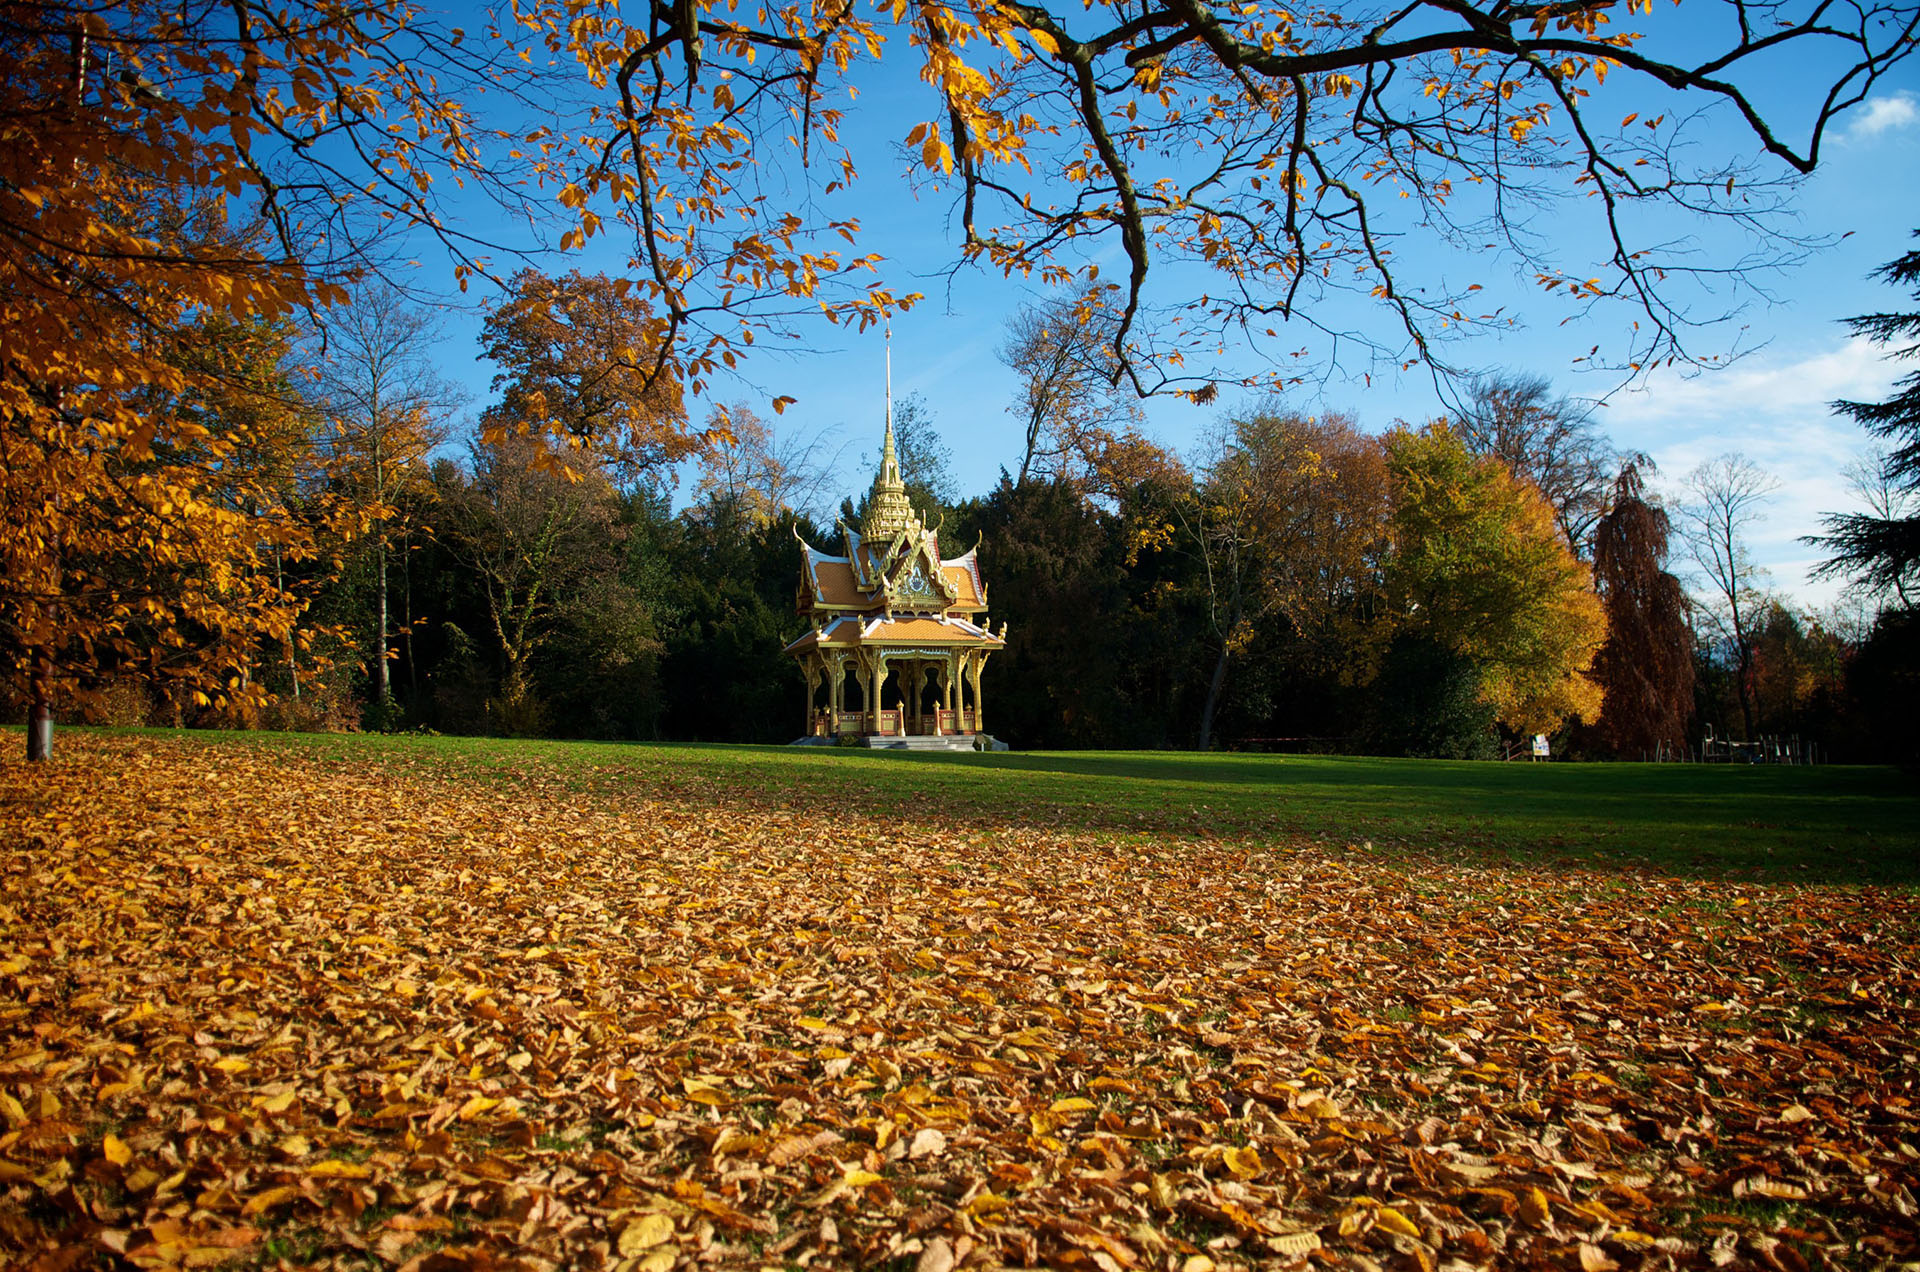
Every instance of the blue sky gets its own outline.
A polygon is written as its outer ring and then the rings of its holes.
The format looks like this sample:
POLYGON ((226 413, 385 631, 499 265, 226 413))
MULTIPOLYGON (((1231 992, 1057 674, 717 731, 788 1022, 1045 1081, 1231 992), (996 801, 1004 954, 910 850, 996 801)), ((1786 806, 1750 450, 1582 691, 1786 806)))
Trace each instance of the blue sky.
MULTIPOLYGON (((1696 353, 1744 352, 1723 369, 1706 372, 1663 369, 1624 387, 1618 374, 1580 371, 1576 360, 1594 345, 1617 341, 1630 317, 1618 310, 1570 318, 1524 287, 1509 288, 1515 312, 1527 311, 1525 328, 1454 351, 1464 364, 1542 372, 1569 395, 1599 400, 1602 425, 1619 448, 1650 453, 1670 486, 1700 461, 1728 450, 1742 451, 1782 483, 1752 541, 1776 588, 1809 605, 1827 602, 1835 589, 1806 581, 1816 556, 1796 540, 1816 528, 1817 513, 1852 506, 1840 470, 1865 452, 1866 437, 1826 409, 1833 397, 1880 397, 1897 372, 1874 349, 1848 341, 1838 319, 1908 299, 1867 280, 1870 270, 1908 249, 1920 218, 1920 74, 1907 68, 1828 136, 1821 169, 1790 196, 1795 229, 1833 241, 1796 265, 1757 279, 1763 290, 1697 297, 1695 313, 1739 312, 1690 341, 1696 353)), ((912 81, 888 73, 865 85, 852 140, 866 151, 854 197, 865 228, 861 248, 886 254, 895 288, 925 292, 926 300, 893 323, 894 392, 922 395, 954 457, 955 476, 964 493, 983 492, 1019 460, 1020 426, 1008 410, 1017 386, 996 356, 1008 319, 1023 305, 1047 298, 1040 286, 982 271, 946 272, 955 255, 948 194, 915 190, 886 152, 927 110, 912 81)), ((776 393, 799 399, 776 423, 781 431, 822 437, 843 450, 838 490, 852 494, 869 482, 883 411, 884 345, 879 331, 859 334, 818 322, 789 352, 763 342, 736 383, 719 385, 715 396, 760 408, 776 393)), ((1371 429, 1430 418, 1445 409, 1427 373, 1351 365, 1292 394, 1299 410, 1349 410, 1371 429)), ((1174 449, 1193 455, 1207 426, 1247 399, 1230 392, 1211 408, 1158 399, 1148 405, 1149 433, 1174 449)), ((444 366, 484 403, 492 369, 475 358, 478 291, 447 316, 444 366)), ((1656 231, 1714 261, 1736 260, 1754 248, 1735 226, 1668 221, 1656 231)), ((1776 67, 1766 92, 1778 97, 1793 133, 1792 104, 1816 87, 1814 69, 1790 62, 1776 67)), ((580 258, 542 260, 548 270, 625 268, 616 244, 598 239, 580 258)), ((1240 369, 1258 370, 1255 353, 1230 350, 1240 369)))

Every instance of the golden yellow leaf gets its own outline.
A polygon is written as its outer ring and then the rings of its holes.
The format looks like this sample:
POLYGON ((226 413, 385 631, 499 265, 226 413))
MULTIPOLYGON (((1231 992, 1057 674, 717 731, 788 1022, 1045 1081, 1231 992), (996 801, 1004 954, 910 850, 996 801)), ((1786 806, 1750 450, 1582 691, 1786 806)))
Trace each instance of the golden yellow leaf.
POLYGON ((624 1257, 630 1257, 673 1238, 675 1228, 672 1218, 659 1212, 647 1212, 632 1219, 620 1233, 618 1244, 619 1253, 624 1257))
POLYGON ((254 1217, 301 1195, 301 1190, 296 1186, 288 1185, 268 1189, 250 1198, 242 1208, 241 1214, 246 1217, 254 1217))
POLYGON ((1005 1209, 1009 1204, 1007 1199, 989 1190, 985 1190, 974 1197, 965 1207, 966 1213, 978 1217, 986 1216, 1005 1209))
POLYGON ((474 1095, 465 1102, 457 1113, 458 1121, 469 1121, 499 1106, 502 1102, 498 1099, 478 1095, 474 1095))
POLYGON ((1235 1177, 1243 1179, 1250 1179, 1258 1176, 1263 1171, 1263 1164, 1257 1150, 1251 1147, 1227 1147, 1222 1154, 1222 1160, 1235 1177))
POLYGON ((128 1146, 116 1136, 110 1133, 104 1136, 102 1143, 102 1152, 105 1159, 116 1165, 124 1166, 130 1162, 132 1154, 128 1146))
POLYGON ((1303 1102, 1299 1108, 1313 1118, 1323 1120, 1336 1120, 1342 1116, 1342 1111, 1337 1103, 1323 1095, 1316 1095, 1303 1102))

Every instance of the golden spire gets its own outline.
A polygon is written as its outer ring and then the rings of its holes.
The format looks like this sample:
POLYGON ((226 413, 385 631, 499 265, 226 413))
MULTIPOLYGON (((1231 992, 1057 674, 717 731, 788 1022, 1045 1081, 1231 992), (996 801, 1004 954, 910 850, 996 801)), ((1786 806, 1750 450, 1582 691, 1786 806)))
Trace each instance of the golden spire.
POLYGON ((862 528, 865 536, 871 539, 886 539, 905 531, 920 531, 921 524, 910 503, 899 470, 892 414, 890 323, 887 328, 885 426, 881 467, 874 481, 862 528))

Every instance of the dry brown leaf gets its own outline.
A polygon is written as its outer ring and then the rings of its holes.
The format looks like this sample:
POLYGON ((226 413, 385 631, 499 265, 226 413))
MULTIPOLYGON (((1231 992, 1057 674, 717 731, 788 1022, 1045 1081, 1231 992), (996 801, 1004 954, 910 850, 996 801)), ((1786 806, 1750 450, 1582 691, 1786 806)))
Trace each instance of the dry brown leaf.
POLYGON ((929 1242, 921 1252, 916 1262, 915 1272, 951 1272, 956 1262, 953 1248, 945 1239, 936 1237, 929 1242))

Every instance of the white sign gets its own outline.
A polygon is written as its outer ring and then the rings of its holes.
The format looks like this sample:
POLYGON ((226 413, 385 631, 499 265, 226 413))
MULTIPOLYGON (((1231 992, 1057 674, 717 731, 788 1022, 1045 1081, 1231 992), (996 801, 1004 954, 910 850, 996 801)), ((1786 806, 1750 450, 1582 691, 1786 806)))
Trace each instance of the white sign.
POLYGON ((1532 755, 1537 758, 1550 758, 1550 747, 1547 735, 1535 734, 1532 740, 1532 755))

